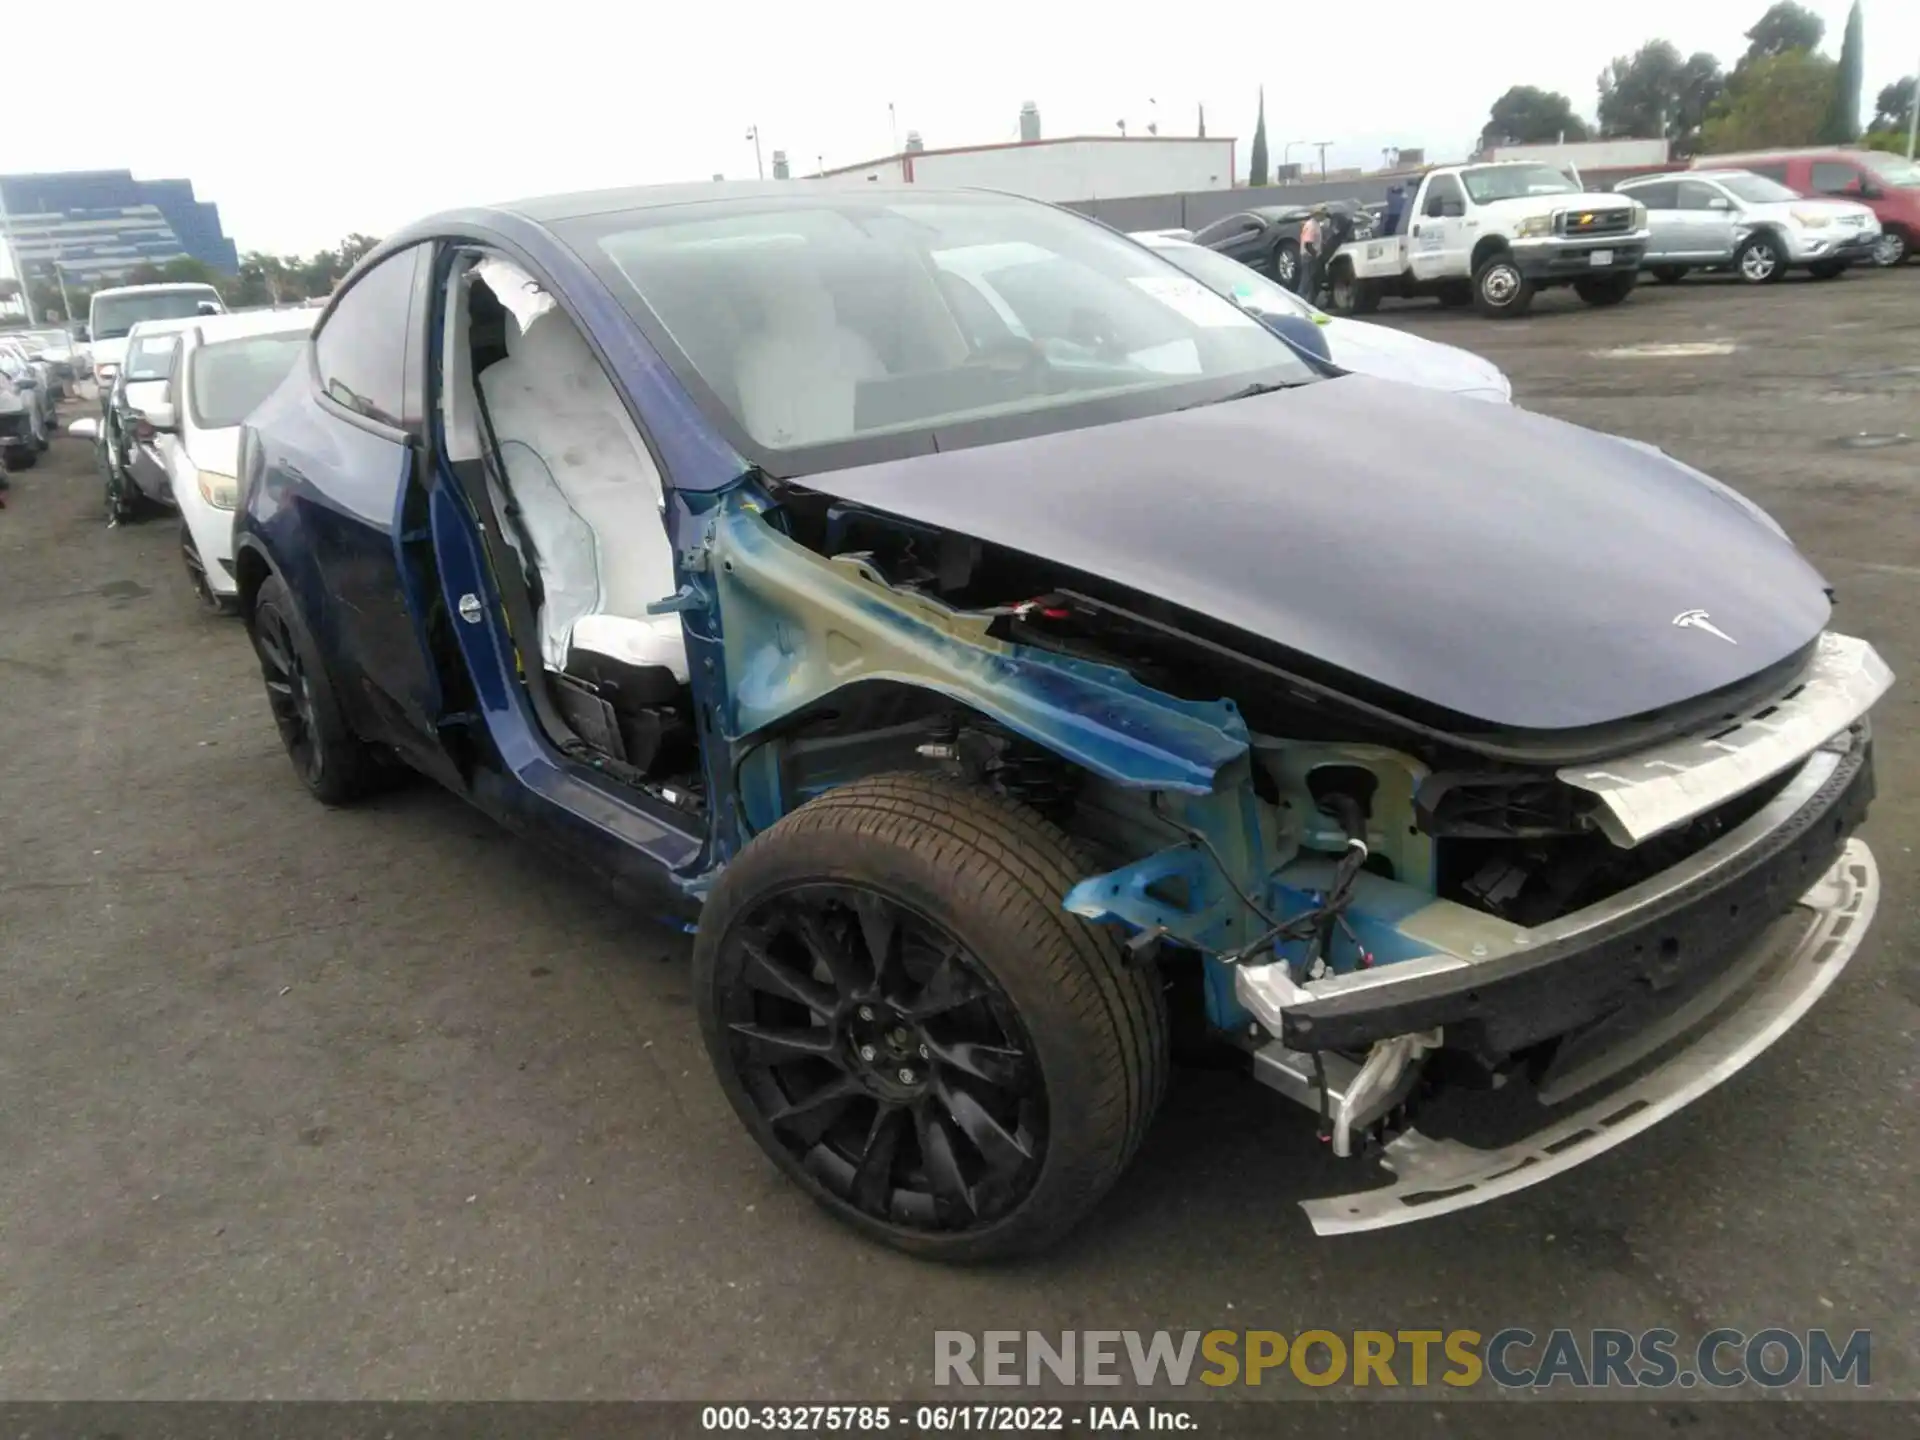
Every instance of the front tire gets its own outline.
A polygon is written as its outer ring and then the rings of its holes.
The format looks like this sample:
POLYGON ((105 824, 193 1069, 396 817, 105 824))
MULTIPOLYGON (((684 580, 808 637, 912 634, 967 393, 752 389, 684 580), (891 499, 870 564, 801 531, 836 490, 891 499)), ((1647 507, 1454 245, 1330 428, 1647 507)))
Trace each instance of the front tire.
POLYGON ((330 806, 347 804, 379 788, 383 773, 375 753, 352 732, 333 692, 318 651, 286 585, 277 575, 261 584, 248 619, 248 631, 260 664, 271 708, 284 745, 304 785, 315 798, 330 806))
POLYGON ((1081 1220, 1110 1188, 1138 1148, 1166 1085, 1168 1019, 1157 971, 1125 964, 1114 935, 1062 911, 1060 897, 1093 868, 1066 836, 1028 809, 986 792, 927 775, 893 774, 846 784, 798 809, 751 842, 724 872, 707 903, 694 949, 694 984, 706 1048, 729 1100, 757 1142, 792 1180, 839 1220, 893 1248, 946 1261, 975 1262, 1043 1249, 1081 1220))
POLYGON ((1488 257, 1476 271, 1472 281, 1474 306, 1479 313, 1490 318, 1517 318, 1529 313, 1535 293, 1534 283, 1523 275, 1511 254, 1501 252, 1488 257))
POLYGON ((1786 256, 1779 242, 1770 235, 1763 232, 1751 236, 1742 246, 1735 258, 1734 269, 1742 281, 1749 284, 1764 284, 1775 283, 1783 277, 1786 269, 1786 256))
POLYGON ((1626 271, 1610 275, 1585 277, 1575 281, 1573 287, 1580 299, 1591 306, 1604 307, 1618 305, 1629 297, 1635 286, 1638 272, 1626 271))
POLYGON ((230 616, 236 613, 236 602, 234 597, 214 593, 208 578, 204 562, 199 553, 188 524, 183 519, 180 528, 180 539, 183 562, 187 571, 190 585, 202 609, 214 615, 230 616))

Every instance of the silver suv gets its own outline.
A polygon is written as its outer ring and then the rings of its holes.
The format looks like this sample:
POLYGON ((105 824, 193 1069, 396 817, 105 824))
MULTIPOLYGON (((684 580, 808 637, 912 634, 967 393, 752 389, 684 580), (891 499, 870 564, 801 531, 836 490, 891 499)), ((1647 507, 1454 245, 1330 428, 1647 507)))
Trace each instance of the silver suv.
POLYGON ((1856 262, 1870 261, 1881 232, 1879 222, 1867 206, 1844 200, 1810 199, 1770 179, 1744 170, 1727 169, 1647 176, 1619 183, 1615 189, 1647 206, 1650 237, 1642 265, 1659 280, 1672 284, 1692 269, 1732 269, 1744 281, 1757 284, 1777 280, 1790 268, 1804 268, 1817 278, 1832 278, 1856 262))

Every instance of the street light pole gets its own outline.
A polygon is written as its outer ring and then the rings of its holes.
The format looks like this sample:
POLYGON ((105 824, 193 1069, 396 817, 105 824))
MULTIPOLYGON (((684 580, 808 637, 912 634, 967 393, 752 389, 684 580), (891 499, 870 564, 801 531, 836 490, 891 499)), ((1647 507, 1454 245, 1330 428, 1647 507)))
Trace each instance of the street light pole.
POLYGON ((1320 165, 1323 181, 1327 179, 1326 152, 1333 142, 1310 142, 1320 151, 1320 165))
POLYGON ((764 181, 765 175, 761 149, 760 134, 757 125, 749 128, 745 138, 752 140, 755 146, 757 175, 760 180, 764 181))
POLYGON ((1283 143, 1283 157, 1282 166, 1283 170, 1289 163, 1290 151, 1295 144, 1306 145, 1312 143, 1302 140, 1294 140, 1283 143))

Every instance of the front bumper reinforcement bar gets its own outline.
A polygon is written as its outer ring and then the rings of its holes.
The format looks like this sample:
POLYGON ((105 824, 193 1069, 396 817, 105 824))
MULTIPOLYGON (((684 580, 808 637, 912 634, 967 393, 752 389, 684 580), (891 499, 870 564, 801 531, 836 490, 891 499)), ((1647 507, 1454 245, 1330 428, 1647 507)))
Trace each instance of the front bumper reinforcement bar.
POLYGON ((1879 873, 1869 847, 1857 838, 1848 840, 1835 863, 1713 984, 1677 1009, 1625 1037, 1614 1050, 1584 1059, 1578 1073, 1564 1076, 1542 1100, 1578 1093, 1668 1053, 1668 1057, 1599 1099, 1520 1140, 1496 1149, 1482 1149, 1408 1130, 1386 1145, 1380 1162, 1395 1178, 1388 1186, 1302 1203, 1317 1234, 1326 1235, 1385 1228, 1475 1206, 1546 1180, 1626 1141, 1731 1077, 1787 1031, 1823 994, 1849 962, 1868 930, 1879 896, 1879 873))

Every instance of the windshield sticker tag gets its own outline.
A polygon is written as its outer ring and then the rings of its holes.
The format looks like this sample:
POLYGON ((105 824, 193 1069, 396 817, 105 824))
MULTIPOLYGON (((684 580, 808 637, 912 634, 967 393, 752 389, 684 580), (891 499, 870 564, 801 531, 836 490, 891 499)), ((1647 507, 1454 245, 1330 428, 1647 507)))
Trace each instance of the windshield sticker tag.
POLYGON ((1191 279, 1160 276, 1132 276, 1132 284, 1193 323, 1206 328, 1257 327, 1259 323, 1219 295, 1191 279))

